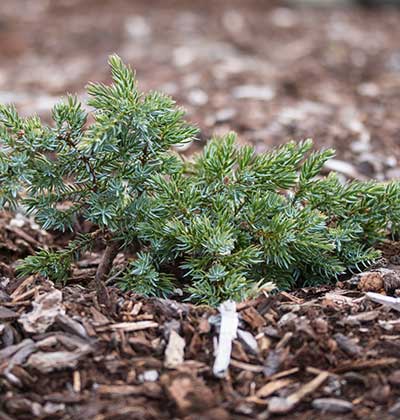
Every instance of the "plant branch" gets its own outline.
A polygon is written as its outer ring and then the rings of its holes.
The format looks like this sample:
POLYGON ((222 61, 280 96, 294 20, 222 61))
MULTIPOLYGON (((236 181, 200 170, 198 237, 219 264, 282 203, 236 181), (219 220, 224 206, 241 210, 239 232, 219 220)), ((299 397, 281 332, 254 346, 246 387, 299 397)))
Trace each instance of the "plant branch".
POLYGON ((73 140, 71 139, 71 135, 70 131, 66 131, 68 132, 63 136, 59 137, 64 140, 71 148, 77 152, 78 157, 85 165, 91 177, 91 180, 93 184, 93 191, 96 192, 98 188, 97 182, 97 178, 93 166, 90 161, 90 159, 86 156, 80 153, 80 152, 73 140))
POLYGON ((95 277, 95 283, 96 291, 99 303, 102 304, 109 305, 110 301, 109 294, 105 283, 110 272, 114 261, 117 255, 121 245, 119 241, 110 241, 107 245, 104 252, 100 263, 97 269, 95 277))

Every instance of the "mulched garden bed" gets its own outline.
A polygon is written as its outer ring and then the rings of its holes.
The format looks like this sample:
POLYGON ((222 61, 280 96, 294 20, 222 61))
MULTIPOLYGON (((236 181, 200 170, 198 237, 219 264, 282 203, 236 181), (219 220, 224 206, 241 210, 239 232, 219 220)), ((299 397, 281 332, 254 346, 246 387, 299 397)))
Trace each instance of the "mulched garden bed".
MULTIPOLYGON (((218 310, 171 301, 144 298, 120 291, 110 282, 115 304, 111 311, 98 305, 91 284, 98 259, 96 253, 88 255, 75 270, 71 282, 60 290, 42 278, 15 279, 14 262, 41 246, 51 246, 66 242, 69 238, 44 233, 24 218, 2 213, 0 221, 0 419, 213 419, 280 418, 301 419, 388 419, 400 417, 400 322, 397 311, 370 301, 365 291, 396 294, 396 288, 387 290, 379 271, 369 277, 348 279, 334 286, 298 290, 293 293, 268 294, 238 305, 239 333, 234 342, 230 366, 226 378, 218 378, 213 373, 220 321, 218 310)), ((82 93, 86 80, 107 80, 106 56, 115 51, 136 68, 143 88, 161 89, 174 96, 201 128, 201 141, 186 153, 198 149, 211 134, 236 130, 243 142, 252 142, 260 151, 293 138, 314 137, 318 146, 335 146, 339 159, 332 168, 348 178, 398 178, 400 99, 399 9, 321 8, 291 8, 287 1, 188 1, 68 0, 58 2, 17 0, 1 3, 0 30, 0 102, 15 102, 24 115, 37 112, 46 120, 56 98, 67 91, 82 93)), ((381 266, 399 274, 400 243, 386 243, 381 266)))
MULTIPOLYGON (((76 282, 60 289, 39 276, 16 279, 11 268, 3 263, 0 287, 0 419, 83 419, 161 419, 180 418, 189 419, 270 418, 280 414, 293 419, 320 418, 397 418, 400 414, 400 322, 397 312, 373 302, 366 297, 365 291, 385 292, 398 288, 400 268, 398 264, 399 244, 387 242, 384 248, 385 257, 375 272, 343 281, 337 285, 297 290, 293 293, 265 294, 253 300, 238 304, 239 326, 237 337, 234 341, 229 370, 223 379, 213 373, 221 319, 218 310, 169 300, 148 299, 110 287, 114 305, 107 309, 98 304, 94 290, 82 285, 92 277, 91 267, 96 264, 96 254, 90 254, 82 266, 74 272, 76 282), (381 275, 382 266, 392 274, 391 281, 381 275)), ((11 260, 15 255, 14 249, 33 241, 41 234, 26 222, 14 231, 16 219, 4 214, 2 230, 9 233, 5 241, 11 260)))

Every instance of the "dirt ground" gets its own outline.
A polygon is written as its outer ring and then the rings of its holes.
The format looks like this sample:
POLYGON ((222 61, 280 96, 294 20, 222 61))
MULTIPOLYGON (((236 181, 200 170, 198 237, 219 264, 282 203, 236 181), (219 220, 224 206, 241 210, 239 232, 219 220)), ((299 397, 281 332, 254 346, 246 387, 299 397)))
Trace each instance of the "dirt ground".
MULTIPOLYGON (((110 284, 118 302, 111 313, 98 305, 89 283, 99 258, 92 254, 78 266, 72 282, 59 293, 51 283, 37 277, 16 281, 13 269, 14 261, 41 246, 61 240, 32 227, 29 221, 4 214, 0 216, 0 419, 220 419, 275 418, 300 419, 387 419, 400 418, 400 325, 397 312, 368 300, 364 291, 396 293, 397 287, 388 288, 379 270, 378 284, 357 286, 358 277, 339 285, 264 296, 238 306, 240 335, 234 342, 230 370, 226 379, 217 379, 212 370, 219 327, 218 310, 168 301, 143 299, 132 294, 123 294, 110 284), (184 344, 184 360, 172 366, 166 360, 170 341, 179 334, 184 344), (44 306, 51 311, 46 320, 32 322, 32 309, 44 306)), ((349 6, 312 8, 279 1, 238 1, 21 0, 0 1, 0 102, 14 102, 23 114, 37 113, 48 121, 51 107, 65 92, 76 93, 85 100, 84 86, 88 80, 108 81, 107 56, 115 51, 136 70, 141 89, 159 89, 171 94, 201 128, 200 139, 186 154, 199 149, 210 136, 235 130, 242 142, 252 142, 259 152, 290 139, 314 138, 317 146, 334 146, 338 156, 327 169, 340 171, 345 178, 400 178, 400 8, 363 9, 349 6)), ((399 274, 400 244, 392 243, 385 247, 382 266, 399 274)))

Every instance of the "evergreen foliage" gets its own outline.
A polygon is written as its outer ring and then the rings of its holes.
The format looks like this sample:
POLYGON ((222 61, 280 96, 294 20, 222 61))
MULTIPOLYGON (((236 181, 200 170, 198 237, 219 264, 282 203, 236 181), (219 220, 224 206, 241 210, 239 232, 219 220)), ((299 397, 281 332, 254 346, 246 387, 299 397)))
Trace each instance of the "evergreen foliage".
MULTIPOLYGON (((110 59, 113 85, 90 84, 88 88, 94 121, 88 125, 88 116, 77 99, 71 96, 53 108, 54 126, 43 125, 37 117, 21 118, 13 106, 0 106, 0 206, 14 208, 21 204, 47 230, 74 231, 78 216, 93 223, 93 233, 77 236, 66 249, 55 251, 42 250, 24 260, 19 267, 21 274, 39 273, 57 281, 67 281, 72 263, 99 238, 118 250, 128 246, 137 252, 120 279, 121 286, 149 296, 169 296, 181 288, 188 300, 215 305, 226 299, 242 300, 255 293, 269 280, 281 288, 290 288, 296 285, 330 281, 347 270, 360 270, 380 256, 373 246, 385 237, 389 229, 397 234, 400 224, 400 185, 396 182, 385 183, 355 181, 342 184, 336 174, 320 177, 323 164, 335 154, 332 150, 311 152, 312 142, 290 143, 264 154, 256 154, 251 146, 236 146, 234 133, 211 140, 200 155, 192 161, 184 161, 171 147, 193 140, 198 130, 185 121, 183 111, 177 107, 172 99, 157 92, 143 94, 138 91, 134 75, 116 55, 110 59)), ((111 258, 110 267, 115 254, 105 252, 104 258, 111 258)))

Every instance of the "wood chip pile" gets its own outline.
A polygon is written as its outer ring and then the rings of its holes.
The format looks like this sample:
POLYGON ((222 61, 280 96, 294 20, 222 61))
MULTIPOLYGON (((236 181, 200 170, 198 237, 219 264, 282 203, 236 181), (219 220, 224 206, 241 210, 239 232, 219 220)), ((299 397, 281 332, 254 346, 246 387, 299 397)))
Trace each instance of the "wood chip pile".
POLYGON ((188 419, 271 418, 282 413, 292 419, 321 418, 395 418, 400 416, 400 321, 397 310, 375 303, 362 291, 353 289, 350 281, 335 289, 327 287, 300 290, 295 294, 281 293, 238 304, 234 316, 237 320, 237 330, 231 331, 232 350, 227 371, 215 370, 219 338, 223 337, 221 330, 221 311, 161 299, 145 299, 110 288, 116 300, 114 313, 108 312, 98 305, 93 292, 78 285, 66 287, 61 291, 39 277, 29 277, 17 285, 3 277, 0 295, 0 419, 112 419, 156 419, 181 418, 188 419))

